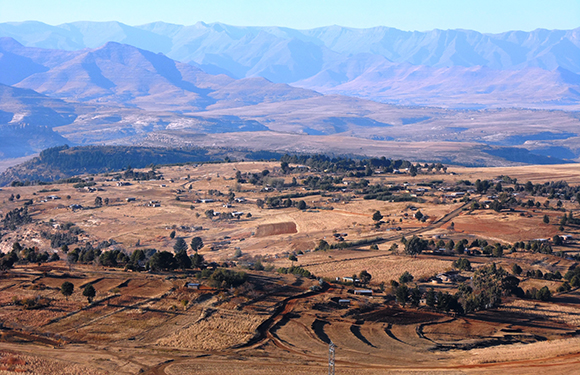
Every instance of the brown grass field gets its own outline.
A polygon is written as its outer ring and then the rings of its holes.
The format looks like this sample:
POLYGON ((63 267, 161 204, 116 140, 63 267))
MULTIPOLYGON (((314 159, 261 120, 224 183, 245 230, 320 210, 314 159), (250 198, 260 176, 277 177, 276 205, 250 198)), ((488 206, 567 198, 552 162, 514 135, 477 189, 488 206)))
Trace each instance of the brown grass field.
MULTIPOLYGON (((32 198, 29 211, 34 221, 0 236, 0 251, 9 253, 15 241, 61 256, 58 262, 21 264, 0 273, 0 374, 226 374, 327 374, 329 339, 336 344, 336 374, 482 374, 577 373, 580 357, 577 332, 580 327, 580 289, 555 293, 562 282, 526 277, 526 271, 557 272, 564 274, 577 263, 572 259, 527 251, 507 252, 500 258, 466 255, 474 269, 493 262, 509 271, 516 262, 523 270, 520 286, 524 289, 548 287, 554 295, 550 302, 505 297, 501 307, 460 316, 431 311, 425 306, 403 308, 389 298, 391 282, 408 270, 415 278, 412 285, 453 293, 459 289, 457 283, 432 284, 428 278, 451 269, 458 256, 424 253, 414 257, 404 254, 401 236, 460 241, 479 239, 506 244, 556 236, 562 209, 576 214, 580 208, 577 202, 563 201, 563 209, 556 208, 556 199, 519 195, 519 199, 549 200, 551 205, 496 212, 490 209, 470 210, 467 204, 445 196, 445 192, 430 188, 421 196, 422 202, 398 202, 365 200, 353 190, 311 195, 291 199, 305 201, 309 209, 257 207, 256 200, 285 194, 306 192, 301 185, 282 192, 235 181, 236 172, 260 173, 268 168, 274 178, 302 180, 309 173, 281 175, 278 162, 243 162, 162 167, 163 181, 129 181, 131 185, 119 186, 106 175, 92 176, 99 191, 91 192, 65 184, 3 188, 0 192, 0 217, 32 198), (78 240, 96 245, 112 238, 128 255, 137 249, 173 250, 172 230, 188 243, 198 235, 206 245, 198 252, 209 262, 226 263, 248 273, 248 282, 237 288, 216 289, 204 278, 200 290, 187 289, 184 283, 198 280, 194 272, 138 272, 103 266, 97 262, 68 264, 64 253, 39 234, 71 221, 83 231, 78 240), (328 281, 368 271, 372 276, 369 287, 375 291, 372 297, 349 294, 352 286, 335 283, 318 291, 309 292, 318 280, 278 273, 275 269, 297 265, 328 281), (380 238, 372 250, 370 244, 315 251, 321 239, 335 246, 339 245, 338 234, 347 242, 380 238), (14 301, 28 298, 49 301, 48 306, 28 310, 14 301), (76 291, 67 299, 59 292, 63 281, 73 282, 76 291), (82 294, 82 288, 90 282, 97 292, 91 305, 82 294), (239 219, 207 215, 208 210, 225 213, 244 212, 239 219), (224 208, 229 190, 246 199, 224 208), (379 209, 385 223, 376 228, 372 216, 379 209), (95 196, 109 199, 109 205, 94 207, 95 196), (413 217, 417 209, 429 217, 423 223, 413 217), (338 306, 337 299, 351 299, 350 306, 338 306), (266 270, 251 269, 258 258, 266 270), (61 199, 44 201, 48 195, 58 195, 61 199), (71 210, 71 204, 81 204, 85 209, 71 210), (160 207, 149 206, 150 201, 160 201, 160 207), (288 255, 295 254, 298 261, 289 261, 288 255), (20 199, 9 200, 10 195, 20 194, 20 199), (209 197, 215 202, 197 203, 209 197), (544 214, 550 218, 548 225, 543 222, 544 214)), ((575 165, 469 169, 450 166, 446 174, 376 175, 368 178, 371 184, 405 184, 411 192, 420 184, 439 179, 454 187, 459 180, 494 179, 504 175, 536 183, 565 180, 571 185, 580 184, 580 169, 575 165)), ((568 225, 564 231, 575 239, 562 246, 554 246, 554 251, 578 254, 580 228, 568 225)), ((474 271, 460 272, 468 281, 474 271)), ((474 193, 470 197, 482 201, 487 198, 474 193)))

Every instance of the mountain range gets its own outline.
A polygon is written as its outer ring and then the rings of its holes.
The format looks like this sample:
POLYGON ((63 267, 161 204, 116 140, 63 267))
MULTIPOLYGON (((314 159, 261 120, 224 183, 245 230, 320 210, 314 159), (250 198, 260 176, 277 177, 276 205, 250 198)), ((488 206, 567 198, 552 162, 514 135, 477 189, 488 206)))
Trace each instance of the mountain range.
MULTIPOLYGON (((574 51, 578 30, 487 35, 464 31, 408 33, 386 28, 359 30, 334 27, 303 31, 280 28, 247 28, 201 23, 188 27, 158 23, 136 27, 115 23, 78 23, 56 26, 30 22, 0 25, 0 48, 0 159, 23 157, 55 145, 136 145, 193 146, 192 138, 208 147, 218 143, 224 148, 271 149, 296 152, 320 148, 313 137, 327 136, 328 143, 374 141, 375 154, 380 153, 380 144, 405 142, 407 149, 412 142, 446 142, 448 149, 463 150, 479 144, 495 147, 519 147, 551 159, 539 159, 522 151, 500 151, 517 163, 528 158, 545 162, 580 158, 580 114, 580 80, 574 51), (498 53, 484 52, 500 39, 511 40, 511 47, 501 46, 506 56, 493 60, 498 53), (430 51, 431 58, 420 60, 410 52, 415 44, 430 51), (516 43, 526 50, 517 61, 514 50, 516 43), (437 38, 441 50, 432 50, 428 41, 437 38), (229 136, 199 138, 198 135, 225 134, 229 136), (466 44, 476 51, 465 56, 466 44), (485 57, 486 66, 473 65, 485 57), (451 44, 462 49, 451 54, 451 44), (181 54, 183 62, 169 57, 181 54)), ((501 156, 488 157, 483 152, 465 162, 471 165, 496 164, 501 156)), ((324 148, 365 154, 365 147, 343 147, 335 143, 324 148)), ((445 151, 431 156, 460 163, 462 158, 445 151)))
MULTIPOLYGON (((569 30, 512 31, 499 34, 485 34, 468 30, 435 30, 424 32, 409 32, 387 27, 360 29, 333 26, 302 30, 279 27, 238 27, 220 23, 206 24, 201 21, 190 27, 159 22, 137 26, 131 26, 116 22, 76 22, 55 26, 32 22, 0 24, 0 36, 11 37, 26 46, 61 50, 84 54, 80 50, 98 48, 109 42, 128 44, 144 50, 161 53, 174 60, 197 67, 210 74, 224 74, 233 78, 262 77, 276 83, 287 83, 327 94, 343 94, 396 104, 441 106, 455 108, 517 107, 579 109, 580 89, 580 28, 569 30)), ((43 69, 31 64, 30 69, 43 69)))

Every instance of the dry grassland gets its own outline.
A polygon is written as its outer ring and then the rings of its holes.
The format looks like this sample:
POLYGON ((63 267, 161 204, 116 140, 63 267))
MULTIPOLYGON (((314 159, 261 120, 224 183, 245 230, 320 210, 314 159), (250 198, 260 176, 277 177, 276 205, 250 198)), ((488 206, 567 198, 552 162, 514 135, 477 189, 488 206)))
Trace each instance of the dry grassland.
POLYGON ((158 345, 167 347, 191 349, 206 350, 222 350, 227 348, 245 343, 255 335, 256 329, 268 316, 261 316, 238 311, 225 310, 221 309, 216 311, 205 310, 200 318, 190 325, 181 329, 172 335, 163 338, 157 341, 158 345))
POLYGON ((563 356, 570 354, 576 354, 580 353, 580 338, 573 338, 563 339, 527 344, 515 344, 507 346, 494 347, 479 349, 473 349, 469 354, 462 362, 466 364, 477 364, 520 361, 528 361, 536 359, 563 356))
POLYGON ((521 300, 517 300, 505 304, 500 307, 500 310, 505 311, 521 313, 534 316, 539 318, 548 319, 580 327, 580 310, 574 305, 569 305, 549 303, 537 301, 521 300))

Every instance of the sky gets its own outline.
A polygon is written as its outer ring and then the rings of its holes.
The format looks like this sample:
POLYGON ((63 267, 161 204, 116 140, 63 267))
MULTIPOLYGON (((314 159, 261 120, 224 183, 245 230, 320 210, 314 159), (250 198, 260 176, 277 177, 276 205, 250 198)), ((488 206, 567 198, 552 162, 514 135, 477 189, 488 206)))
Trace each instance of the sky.
POLYGON ((280 26, 303 29, 332 25, 360 28, 387 26, 409 31, 423 31, 435 29, 468 29, 489 33, 496 33, 512 30, 530 31, 538 28, 555 29, 571 29, 580 27, 580 0, 97 0, 0 0, 0 22, 17 22, 33 20, 53 25, 77 21, 117 21, 130 25, 138 25, 158 21, 186 25, 190 25, 200 21, 208 23, 217 22, 241 26, 280 26))

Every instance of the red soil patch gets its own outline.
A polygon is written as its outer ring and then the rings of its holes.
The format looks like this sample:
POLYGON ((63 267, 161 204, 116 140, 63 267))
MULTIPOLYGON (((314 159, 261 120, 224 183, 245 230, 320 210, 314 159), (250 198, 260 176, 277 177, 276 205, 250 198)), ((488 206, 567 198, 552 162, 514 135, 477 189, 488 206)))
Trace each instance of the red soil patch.
POLYGON ((259 225, 256 231, 256 237, 265 237, 274 235, 287 234, 297 233, 296 223, 292 222, 285 222, 281 223, 266 224, 259 225))

